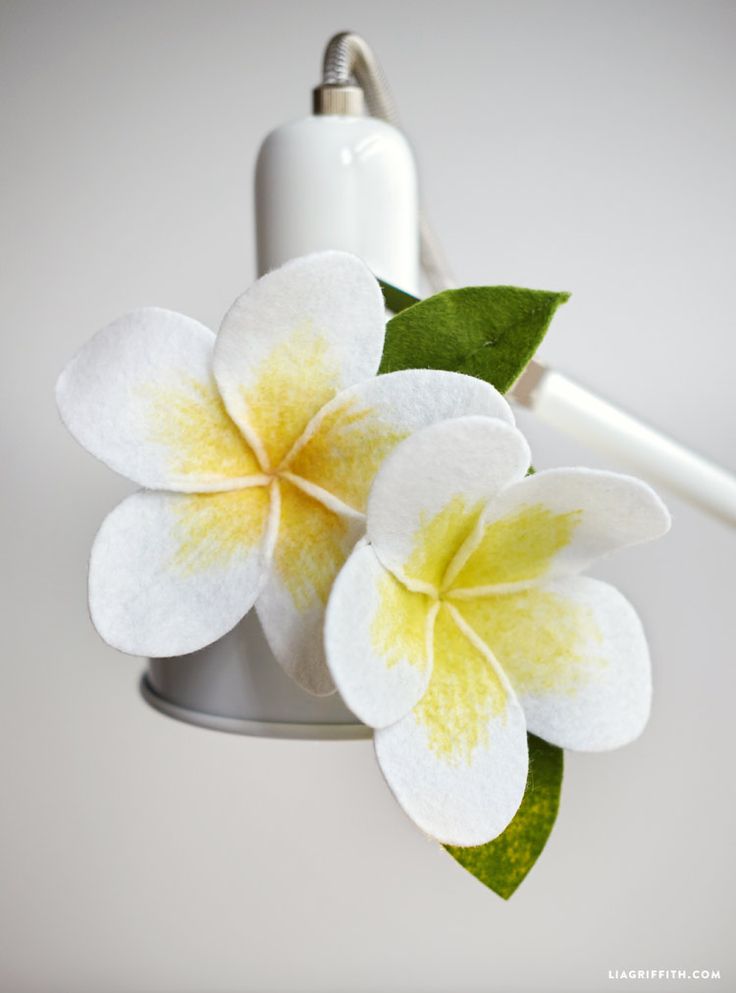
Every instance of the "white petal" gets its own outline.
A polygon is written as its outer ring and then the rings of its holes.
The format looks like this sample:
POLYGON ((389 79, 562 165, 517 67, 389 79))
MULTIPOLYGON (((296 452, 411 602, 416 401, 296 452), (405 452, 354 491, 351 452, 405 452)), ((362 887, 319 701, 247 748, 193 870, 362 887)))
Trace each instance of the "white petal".
POLYGON ((527 443, 517 429, 495 418, 473 416, 444 421, 419 431, 396 447, 383 464, 377 475, 369 498, 367 533, 381 561, 411 586, 419 590, 439 587, 454 557, 471 532, 489 500, 511 482, 522 478, 527 470, 530 457, 527 443))
POLYGON ((278 484, 281 496, 280 521, 272 568, 255 607, 272 651, 282 666, 304 689, 316 695, 327 695, 334 692, 334 685, 326 664, 323 634, 325 610, 328 596, 335 578, 364 529, 363 521, 336 513, 284 480, 278 484))
POLYGON ((459 628, 447 607, 441 607, 435 626, 433 671, 429 687, 420 705, 393 726, 375 731, 375 749, 382 772, 402 808, 422 830, 443 843, 470 846, 484 844, 500 834, 514 817, 524 794, 528 768, 526 728, 522 710, 504 678, 496 670, 486 652, 459 628))
POLYGON ((594 751, 616 748, 636 738, 644 728, 650 711, 651 685, 649 653, 639 617, 625 598, 612 586, 590 578, 575 576, 521 592, 488 597, 456 604, 460 613, 494 653, 512 684, 524 710, 529 731, 556 745, 573 750, 594 751))
POLYGON ((262 277, 235 302, 222 323, 215 350, 214 372, 228 411, 271 467, 276 467, 292 447, 317 411, 341 390, 375 374, 381 359, 385 329, 384 302, 376 279, 359 259, 343 252, 330 251, 299 258, 262 277))
POLYGON ((267 567, 270 502, 268 490, 262 486, 222 493, 189 495, 144 491, 125 499, 105 520, 94 542, 90 562, 89 591, 90 613, 99 633, 112 646, 133 655, 164 657, 190 653, 222 637, 247 613, 258 593, 267 567))
POLYGON ((288 470, 322 487, 352 508, 364 512, 370 486, 381 463, 399 442, 418 430, 439 421, 473 415, 495 417, 513 425, 513 416, 507 402, 494 387, 476 378, 446 371, 419 369, 396 372, 370 379, 341 392, 315 416, 288 461, 288 470))
POLYGON ((669 529, 670 517, 664 505, 652 488, 639 479, 611 472, 579 468, 563 468, 543 471, 528 477, 507 488, 487 509, 472 541, 466 547, 467 562, 457 571, 452 587, 473 590, 483 588, 523 586, 535 581, 579 572, 599 557, 619 548, 659 537, 669 529))
POLYGON ((328 604, 325 628, 325 643, 328 664, 338 690, 346 704, 361 721, 373 727, 385 727, 405 716, 419 702, 428 685, 431 669, 431 625, 436 609, 426 595, 409 591, 381 565, 370 545, 361 542, 353 552, 340 573, 333 587, 328 604))
POLYGON ((189 492, 225 489, 261 470, 256 458, 222 404, 211 371, 214 336, 206 327, 182 315, 156 308, 145 308, 126 315, 97 333, 73 358, 59 377, 56 393, 59 410, 66 425, 81 444, 110 467, 144 486, 189 492))

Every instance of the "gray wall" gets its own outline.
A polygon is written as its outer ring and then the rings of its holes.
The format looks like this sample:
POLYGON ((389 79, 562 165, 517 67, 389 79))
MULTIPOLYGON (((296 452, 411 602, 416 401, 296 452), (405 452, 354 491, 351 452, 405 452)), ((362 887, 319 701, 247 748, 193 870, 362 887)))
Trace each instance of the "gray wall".
MULTIPOLYGON (((544 358, 724 463, 733 465, 734 269, 734 5, 714 2, 322 2, 311 3, 3 3, 0 17, 2 92, 2 504, 4 595, 1 714, 0 983, 3 991, 321 991, 561 991, 734 989, 732 914, 734 807, 732 777, 734 532, 671 498, 675 529, 661 544, 625 553, 596 571, 624 589, 647 621, 654 658, 657 697, 650 727, 640 742, 615 754, 568 757, 562 814, 543 859, 509 905, 490 894, 412 827, 387 795, 367 744, 289 743, 231 737, 176 724, 147 709, 135 694, 140 664, 107 648, 92 631, 85 609, 86 556, 99 520, 129 488, 78 448, 57 423, 51 387, 66 358, 97 328, 133 306, 157 302, 214 325, 254 272, 250 171, 264 132, 306 110, 324 42, 334 31, 351 26, 372 40, 390 76, 419 155, 430 210, 462 282, 502 282, 575 291, 543 349, 544 358), (615 968, 721 969, 721 983, 608 981, 615 968)), ((596 456, 524 417, 537 465, 601 464, 596 456)))

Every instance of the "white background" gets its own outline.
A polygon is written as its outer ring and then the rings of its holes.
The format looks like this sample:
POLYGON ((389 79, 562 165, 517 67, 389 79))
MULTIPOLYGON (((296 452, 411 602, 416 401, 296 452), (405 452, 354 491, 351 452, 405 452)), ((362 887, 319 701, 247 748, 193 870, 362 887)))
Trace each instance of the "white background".
MULTIPOLYGON (((141 664, 107 649, 90 626, 85 609, 86 558, 97 524, 129 487, 77 447, 58 424, 51 391, 65 359, 99 327, 135 305, 160 304, 214 325, 254 274, 251 180, 255 151, 267 130, 307 111, 324 44, 333 32, 349 27, 366 34, 385 65, 419 156, 429 208, 462 283, 506 283, 574 291, 543 348, 544 359, 733 468, 735 75, 736 6, 714 2, 366 2, 358 3, 3 3, 0 21, 2 116, 2 523, 3 591, 0 984, 3 991, 267 993, 664 990, 736 989, 733 919, 734 532, 672 499, 674 530, 663 542, 626 553, 597 570, 634 600, 647 623, 654 659, 657 698, 650 727, 640 742, 615 754, 568 756, 561 816, 543 858, 508 905, 486 890, 411 826, 388 796, 367 743, 293 743, 226 736, 175 723, 146 708, 136 693, 141 664), (722 982, 611 982, 609 968, 721 969, 722 982)), ((591 453, 526 419, 537 465, 601 464, 591 453)))

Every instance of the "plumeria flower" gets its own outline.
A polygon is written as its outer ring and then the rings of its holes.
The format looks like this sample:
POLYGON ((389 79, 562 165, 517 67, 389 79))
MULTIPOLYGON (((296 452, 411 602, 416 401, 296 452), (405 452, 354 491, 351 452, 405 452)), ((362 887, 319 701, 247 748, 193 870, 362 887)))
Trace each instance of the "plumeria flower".
POLYGON ((525 439, 514 426, 491 418, 468 417, 429 426, 399 445, 379 469, 367 505, 367 537, 357 545, 334 584, 328 605, 325 629, 328 663, 342 698, 361 720, 375 729, 375 749, 382 772, 401 806, 423 831, 444 843, 466 846, 484 844, 505 830, 521 802, 527 778, 527 730, 562 748, 590 751, 614 748, 635 739, 649 718, 651 687, 648 649, 638 616, 619 592, 605 583, 578 575, 593 560, 617 548, 655 538, 669 529, 669 513, 651 488, 636 478, 574 467, 527 474, 531 459, 525 439))
POLYGON ((323 695, 334 690, 324 659, 322 632, 325 602, 335 575, 365 528, 365 502, 374 474, 387 453, 417 428, 468 413, 513 421, 506 401, 491 386, 470 377, 441 371, 413 370, 376 377, 384 342, 385 311, 378 283, 360 259, 340 252, 325 252, 296 260, 260 279, 230 308, 217 335, 188 317, 154 307, 132 312, 99 332, 66 367, 57 384, 58 405, 66 425, 84 447, 144 489, 122 502, 105 520, 94 543, 90 560, 89 597, 91 616, 103 639, 124 652, 157 657, 189 654, 226 634, 254 604, 273 652, 285 669, 309 691, 323 695))

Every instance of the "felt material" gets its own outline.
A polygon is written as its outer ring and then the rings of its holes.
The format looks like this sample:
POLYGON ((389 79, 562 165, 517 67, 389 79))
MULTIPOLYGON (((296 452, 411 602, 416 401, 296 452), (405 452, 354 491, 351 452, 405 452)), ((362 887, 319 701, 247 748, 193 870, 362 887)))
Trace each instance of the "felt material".
POLYGON ((482 883, 507 900, 513 894, 533 866, 544 848, 557 816, 563 775, 563 751, 533 735, 528 735, 529 765, 527 784, 522 802, 514 818, 501 835, 485 845, 474 847, 445 846, 448 853, 482 883))
POLYGON ((635 611, 607 584, 576 576, 548 580, 549 562, 558 558, 568 572, 616 546, 653 537, 667 529, 668 515, 650 488, 626 477, 570 469, 524 477, 530 462, 527 444, 516 429, 494 418, 465 417, 430 425, 399 444, 379 469, 368 501, 367 544, 355 552, 334 585, 327 612, 326 643, 328 666, 353 711, 376 728, 376 750, 384 775, 405 810, 419 826, 443 842, 465 846, 484 844, 503 830, 520 802, 518 771, 526 759, 526 729, 559 746, 588 750, 614 748, 631 740, 642 730, 649 712, 651 689, 647 646, 635 611), (470 568, 482 578, 492 577, 491 585, 467 585, 470 568), (423 655, 420 641, 426 615, 427 636, 423 655), (412 708, 390 724, 392 716, 412 708))
POLYGON ((405 717, 389 727, 376 730, 374 737, 376 756, 385 779, 402 808, 421 829, 444 844, 475 845, 486 843, 504 830, 520 805, 527 779, 527 743, 524 716, 510 686, 482 645, 471 640, 452 607, 443 604, 438 611, 433 634, 433 665, 429 685, 419 705, 405 717))
POLYGON ((418 298, 386 282, 385 280, 379 279, 378 281, 383 295, 386 308, 394 314, 398 313, 410 306, 419 302, 418 298))
POLYGON ((642 626, 632 606, 614 587, 589 577, 575 576, 543 584, 520 593, 478 598, 454 603, 463 618, 491 650, 512 683, 523 708, 529 731, 560 747, 581 751, 602 751, 622 746, 639 737, 649 717, 651 698, 651 669, 648 649, 642 626))
POLYGON ((436 594, 459 547, 471 533, 488 501, 506 486, 524 477, 530 461, 529 445, 517 429, 497 419, 478 417, 467 417, 439 423, 414 434, 388 456, 376 478, 369 500, 367 534, 383 564, 413 589, 436 594))
POLYGON ((364 513, 369 489, 379 465, 396 444, 418 429, 439 421, 470 415, 495 417, 513 424, 513 416, 507 401, 491 386, 471 377, 437 370, 409 370, 376 377, 341 392, 313 418, 285 464, 289 472, 318 485, 347 507, 364 513))
POLYGON ((336 513, 283 478, 277 485, 280 493, 280 519, 274 562, 255 606, 270 648, 285 670, 306 690, 315 695, 329 695, 335 688, 325 661, 323 638, 324 613, 328 595, 334 579, 354 545, 364 532, 364 520, 336 513))
POLYGON ((332 671, 344 701, 362 722, 376 728, 388 726, 405 716, 419 703, 427 688, 431 671, 431 644, 436 607, 427 595, 410 591, 382 566, 371 546, 364 541, 356 547, 337 578, 330 597, 325 624, 325 644, 332 671))
POLYGON ((617 549, 659 537, 670 528, 670 515, 658 495, 644 481, 612 472, 578 468, 561 468, 540 471, 507 488, 485 511, 461 558, 455 562, 454 589, 466 588, 477 593, 483 588, 509 590, 525 586, 532 581, 580 572, 596 559, 617 549))
POLYGON ((236 301, 223 320, 215 348, 214 371, 223 400, 229 412, 257 452, 265 468, 276 468, 303 432, 312 416, 340 390, 374 375, 381 359, 384 336, 384 306, 378 283, 362 261, 343 252, 327 251, 296 259, 260 279, 236 301))
POLYGON ((342 252, 326 252, 295 261, 261 279, 230 309, 218 338, 186 317, 151 308, 128 315, 98 334, 62 372, 57 389, 61 413, 79 440, 110 465, 148 487, 201 495, 184 505, 162 494, 142 495, 112 514, 100 532, 91 566, 90 595, 93 618, 104 638, 125 651, 159 657, 192 652, 228 631, 260 596, 258 610, 274 654, 287 671, 311 693, 329 693, 335 690, 325 660, 321 632, 329 587, 363 529, 366 495, 380 462, 408 433, 439 420, 469 413, 513 420, 507 403, 489 384, 444 370, 409 370, 372 380, 382 351, 384 314, 379 286, 361 261, 342 252), (247 509, 258 504, 269 526, 247 509))
POLYGON ((255 456, 227 414, 217 392, 211 370, 214 334, 196 321, 169 311, 151 307, 131 312, 97 333, 71 360, 58 379, 56 390, 58 408, 67 427, 82 445, 116 471, 146 487, 191 492, 226 489, 261 471, 255 456))
POLYGON ((490 385, 466 376, 435 370, 408 370, 366 381, 342 392, 316 414, 275 473, 281 480, 282 503, 275 562, 257 607, 270 646, 282 666, 309 692, 320 695, 335 691, 325 658, 322 636, 325 603, 333 581, 355 541, 363 533, 366 496, 378 467, 395 446, 418 428, 467 413, 488 415, 482 419, 505 426, 513 417, 506 401, 490 385))
POLYGON ((441 368, 469 374, 490 382, 503 393, 510 388, 529 362, 541 341, 557 308, 569 298, 569 294, 524 289, 506 286, 472 287, 444 291, 402 310, 388 323, 381 372, 414 367, 441 368))
POLYGON ((89 578, 89 601, 91 617, 101 636, 116 649, 135 655, 168 656, 192 652, 223 636, 242 618, 259 594, 269 553, 269 492, 261 486, 214 494, 190 495, 144 491, 127 498, 106 518, 97 535, 91 552, 89 578))

